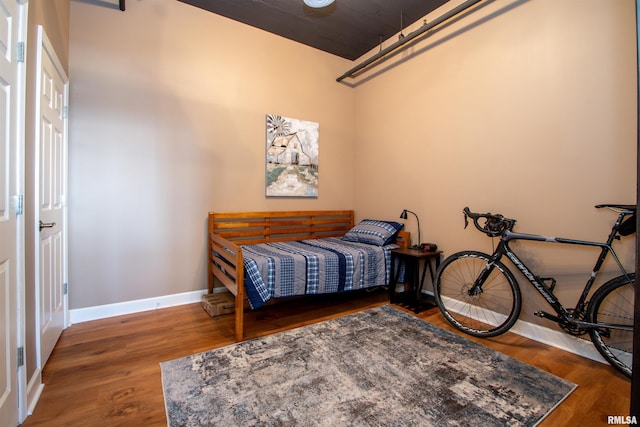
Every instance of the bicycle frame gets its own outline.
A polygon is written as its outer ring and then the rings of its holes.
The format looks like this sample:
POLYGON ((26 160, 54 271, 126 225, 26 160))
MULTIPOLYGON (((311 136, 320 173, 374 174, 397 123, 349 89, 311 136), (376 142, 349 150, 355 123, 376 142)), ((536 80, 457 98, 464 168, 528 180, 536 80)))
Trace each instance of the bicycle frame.
POLYGON ((609 253, 613 256, 623 275, 628 275, 617 255, 611 246, 616 237, 618 229, 624 218, 624 215, 620 215, 605 243, 546 236, 534 234, 518 233, 507 230, 503 234, 497 247, 493 253, 486 268, 479 276, 470 292, 481 292, 482 285, 493 269, 496 262, 506 255, 525 277, 543 297, 556 313, 558 317, 542 312, 536 314, 560 323, 569 323, 579 327, 588 329, 602 326, 577 319, 584 314, 587 298, 602 266, 609 253), (534 241, 540 242, 599 247, 601 250, 591 274, 576 305, 571 313, 563 306, 550 288, 542 282, 542 278, 536 275, 532 271, 512 250, 509 246, 509 242, 517 240, 534 241))

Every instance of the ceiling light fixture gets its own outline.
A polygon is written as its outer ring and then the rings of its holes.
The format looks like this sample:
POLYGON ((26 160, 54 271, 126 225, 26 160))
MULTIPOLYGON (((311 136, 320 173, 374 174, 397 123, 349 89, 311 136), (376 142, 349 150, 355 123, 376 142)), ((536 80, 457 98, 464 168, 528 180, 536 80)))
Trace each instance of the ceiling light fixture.
POLYGON ((334 2, 336 0, 303 0, 303 1, 308 7, 315 8, 322 8, 328 6, 334 2))

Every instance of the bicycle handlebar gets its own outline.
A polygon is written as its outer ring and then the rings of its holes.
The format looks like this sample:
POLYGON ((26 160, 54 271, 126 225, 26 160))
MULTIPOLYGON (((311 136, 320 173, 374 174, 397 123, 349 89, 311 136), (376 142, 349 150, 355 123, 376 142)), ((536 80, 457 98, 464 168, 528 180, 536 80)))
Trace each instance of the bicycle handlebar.
POLYGON ((469 208, 466 206, 463 210, 465 217, 465 230, 469 223, 468 218, 472 218, 475 228, 491 237, 502 236, 507 230, 511 231, 516 223, 516 220, 507 218, 500 214, 482 213, 484 214, 471 212, 469 208), (481 226, 478 221, 483 218, 487 221, 481 226))
MULTIPOLYGON (((482 213, 477 213, 471 212, 466 206, 463 210, 465 217, 465 230, 469 223, 468 218, 472 219, 475 227, 480 231, 491 237, 503 236, 506 231, 512 231, 517 221, 514 219, 507 218, 500 214, 482 213), (485 219, 484 225, 479 224, 479 219, 485 219)), ((605 204, 601 205, 597 205, 596 208, 608 208, 619 213, 620 217, 614 226, 612 232, 625 236, 636 232, 635 225, 635 216, 637 208, 636 205, 605 204), (623 221, 624 217, 628 215, 633 215, 633 216, 623 221)))

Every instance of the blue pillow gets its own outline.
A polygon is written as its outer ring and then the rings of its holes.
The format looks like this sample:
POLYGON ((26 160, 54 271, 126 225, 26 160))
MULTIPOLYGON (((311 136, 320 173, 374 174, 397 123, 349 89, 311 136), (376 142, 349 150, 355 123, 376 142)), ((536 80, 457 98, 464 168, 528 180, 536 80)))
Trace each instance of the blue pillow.
POLYGON ((403 224, 396 222, 365 219, 348 231, 343 238, 343 240, 354 242, 370 244, 379 246, 383 246, 392 243, 399 230, 403 227, 403 224))

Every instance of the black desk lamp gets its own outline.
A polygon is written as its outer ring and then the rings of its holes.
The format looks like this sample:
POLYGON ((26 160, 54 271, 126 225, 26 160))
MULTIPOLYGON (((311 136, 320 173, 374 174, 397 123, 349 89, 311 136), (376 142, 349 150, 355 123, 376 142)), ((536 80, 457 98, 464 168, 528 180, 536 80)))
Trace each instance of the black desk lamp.
POLYGON ((411 213, 412 214, 416 217, 418 228, 418 242, 416 245, 412 245, 411 248, 418 249, 416 248, 421 248, 420 244, 421 242, 420 230, 420 226, 419 219, 416 213, 406 209, 404 209, 401 214, 399 218, 407 220, 407 213, 411 213))

